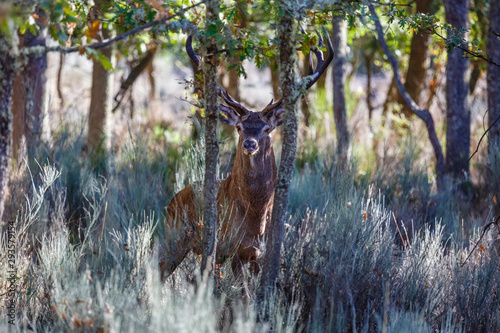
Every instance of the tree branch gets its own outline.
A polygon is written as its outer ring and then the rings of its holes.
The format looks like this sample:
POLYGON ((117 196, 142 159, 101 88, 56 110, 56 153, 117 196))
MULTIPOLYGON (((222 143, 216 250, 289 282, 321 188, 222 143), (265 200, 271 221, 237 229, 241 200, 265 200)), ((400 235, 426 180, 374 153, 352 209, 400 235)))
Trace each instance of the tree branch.
POLYGON ((397 60, 390 50, 385 40, 383 30, 378 16, 372 3, 368 5, 371 14, 374 20, 378 41, 381 47, 388 58, 392 68, 396 87, 398 90, 405 103, 411 111, 411 112, 425 122, 428 133, 429 139, 433 148, 436 160, 436 169, 438 190, 440 191, 444 189, 445 183, 445 166, 444 157, 440 143, 435 130, 434 122, 432 116, 428 110, 421 109, 407 92, 402 82, 399 70, 399 65, 397 60))
MULTIPOLYGON (((487 58, 480 53, 469 50, 467 47, 461 44, 456 46, 458 48, 473 57, 482 59, 487 62, 496 66, 500 67, 500 64, 497 63, 492 60, 487 58)), ((430 31, 448 43, 448 39, 437 32, 433 27, 430 31)))
POLYGON ((500 214, 495 220, 489 223, 483 227, 483 231, 479 239, 476 243, 473 248, 470 252, 467 257, 464 261, 460 266, 461 267, 463 267, 470 257, 482 240, 486 232, 492 225, 497 225, 498 227, 500 220, 500 214))
MULTIPOLYGON (((500 120, 500 116, 496 118, 496 119, 488 128, 483 134, 480 139, 476 148, 476 149, 470 157, 469 160, 469 162, 478 151, 479 148, 482 141, 482 140, 494 125, 496 125, 500 120)), ((487 112, 490 110, 488 109, 486 112, 487 112)), ((494 106, 498 106, 498 104, 494 106)))
POLYGON ((131 36, 151 28, 158 25, 164 24, 168 21, 176 17, 183 15, 187 11, 200 5, 205 3, 206 0, 201 1, 188 7, 182 9, 178 12, 170 16, 141 25, 115 37, 102 42, 93 44, 76 46, 67 48, 60 46, 46 47, 44 52, 52 52, 71 53, 80 51, 82 48, 86 48, 99 49, 108 46, 113 43, 127 38, 131 36))

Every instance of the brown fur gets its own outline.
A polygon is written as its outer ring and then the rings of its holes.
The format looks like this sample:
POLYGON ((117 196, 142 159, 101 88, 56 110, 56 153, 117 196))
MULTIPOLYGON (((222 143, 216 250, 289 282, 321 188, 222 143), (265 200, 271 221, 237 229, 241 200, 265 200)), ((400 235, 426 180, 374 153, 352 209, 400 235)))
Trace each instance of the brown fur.
MULTIPOLYGON (((233 270, 237 270, 243 265, 250 262, 253 271, 258 272, 258 261, 261 255, 260 244, 268 228, 272 211, 277 171, 273 147, 268 133, 281 123, 281 111, 266 113, 251 112, 241 116, 221 107, 221 112, 229 112, 230 119, 226 117, 220 119, 227 124, 237 126, 240 135, 232 173, 224 180, 218 182, 217 206, 218 210, 218 226, 220 231, 217 246, 217 263, 221 263, 234 253, 232 265, 233 270), (253 168, 250 159, 249 152, 244 147, 243 142, 249 139, 258 142, 258 150, 253 156, 253 168)), ((191 249, 197 254, 202 254, 202 225, 200 221, 202 206, 202 186, 198 183, 188 186, 176 194, 167 207, 167 216, 166 221, 168 242, 174 242, 175 248, 167 254, 162 269, 171 274, 191 249)))

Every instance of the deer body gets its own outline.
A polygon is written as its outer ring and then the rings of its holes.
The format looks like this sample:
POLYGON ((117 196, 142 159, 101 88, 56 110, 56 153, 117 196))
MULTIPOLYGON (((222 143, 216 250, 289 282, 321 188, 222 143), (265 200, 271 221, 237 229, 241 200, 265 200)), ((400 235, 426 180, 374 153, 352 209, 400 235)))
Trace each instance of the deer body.
MULTIPOLYGON (((232 173, 224 180, 217 182, 217 203, 218 215, 217 222, 220 232, 216 249, 216 262, 220 264, 233 255, 232 268, 236 272, 247 262, 255 273, 259 270, 258 262, 261 255, 260 245, 270 224, 272 211, 277 174, 274 152, 269 134, 283 123, 283 111, 282 100, 270 103, 260 112, 252 112, 233 99, 225 90, 218 86, 219 93, 224 103, 219 105, 219 119, 227 125, 235 126, 238 132, 239 139, 232 173)), ((173 272, 191 250, 198 254, 202 254, 202 244, 203 226, 201 222, 202 202, 202 186, 198 183, 187 186, 175 195, 167 207, 166 221, 167 241, 167 250, 160 264, 162 275, 173 272)), ((310 88, 319 78, 333 58, 333 46, 328 38, 329 57, 324 61, 322 52, 318 49, 311 49, 317 57, 317 66, 305 88, 310 88)), ((192 48, 192 35, 186 40, 186 51, 195 64, 199 66, 200 58, 192 48)))
MULTIPOLYGON (((265 114, 249 111, 242 117, 229 107, 221 105, 221 120, 227 124, 237 126, 239 134, 239 139, 232 172, 226 179, 218 182, 217 206, 218 210, 218 226, 220 230, 219 241, 217 245, 217 263, 221 263, 226 260, 228 256, 234 255, 232 265, 234 270, 250 261, 253 270, 258 270, 257 264, 261 254, 260 245, 270 221, 273 205, 274 194, 277 172, 275 157, 269 133, 273 128, 281 123, 282 108, 278 107, 265 114)), ((165 268, 170 274, 184 258, 191 249, 197 254, 202 254, 202 226, 199 222, 202 208, 201 197, 201 186, 197 184, 188 186, 176 194, 167 207, 167 233, 171 233, 176 249, 175 254, 166 259, 167 264, 165 268)))

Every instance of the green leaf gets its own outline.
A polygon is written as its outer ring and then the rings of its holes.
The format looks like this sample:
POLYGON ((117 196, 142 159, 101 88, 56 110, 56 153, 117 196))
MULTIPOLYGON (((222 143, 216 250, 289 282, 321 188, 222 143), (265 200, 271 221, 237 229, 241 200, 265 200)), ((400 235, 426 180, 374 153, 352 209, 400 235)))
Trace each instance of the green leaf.
POLYGON ((106 70, 114 70, 112 65, 108 57, 104 56, 103 54, 96 50, 92 48, 86 47, 85 49, 87 54, 90 54, 94 56, 102 65, 106 70))
POLYGON ((103 66, 106 70, 114 70, 112 65, 108 57, 104 56, 102 53, 98 52, 98 59, 99 61, 103 66))

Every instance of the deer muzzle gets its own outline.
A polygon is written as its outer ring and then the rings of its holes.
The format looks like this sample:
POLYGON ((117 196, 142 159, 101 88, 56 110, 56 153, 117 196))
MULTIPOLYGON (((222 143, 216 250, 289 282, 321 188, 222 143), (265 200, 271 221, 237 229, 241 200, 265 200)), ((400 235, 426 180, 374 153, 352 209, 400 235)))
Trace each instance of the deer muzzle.
POLYGON ((244 153, 247 155, 251 156, 257 153, 259 149, 258 141, 252 138, 247 138, 243 143, 244 153))

